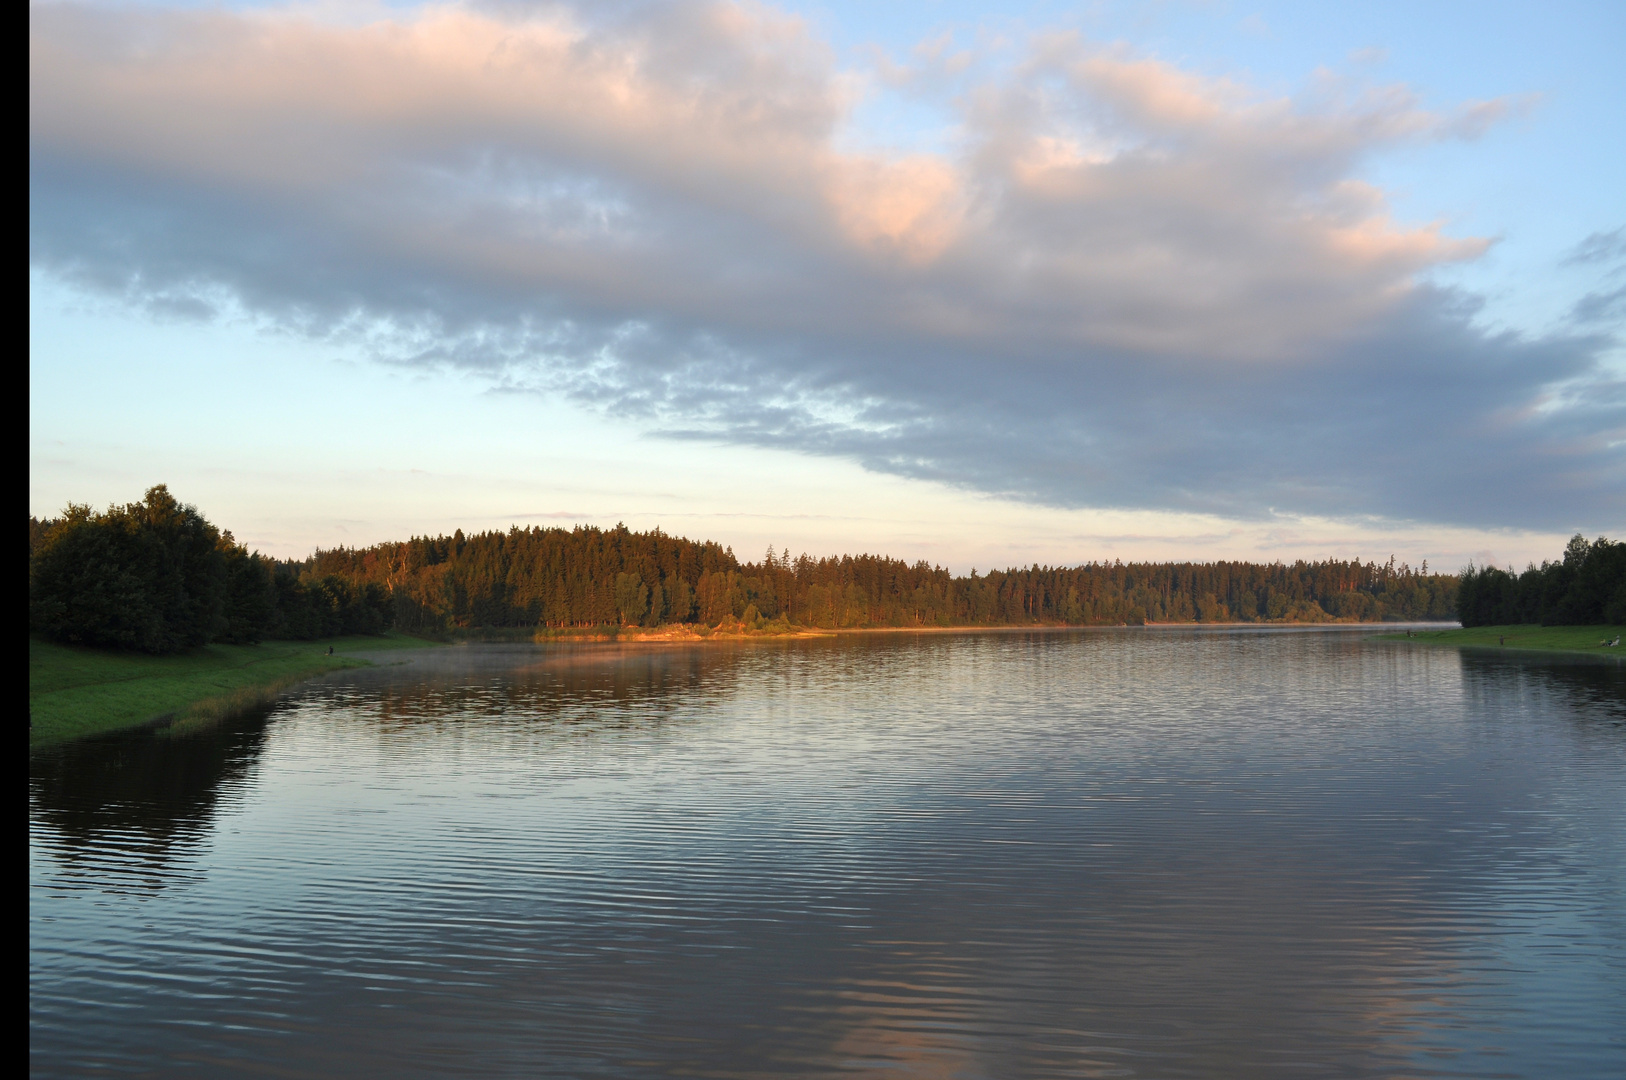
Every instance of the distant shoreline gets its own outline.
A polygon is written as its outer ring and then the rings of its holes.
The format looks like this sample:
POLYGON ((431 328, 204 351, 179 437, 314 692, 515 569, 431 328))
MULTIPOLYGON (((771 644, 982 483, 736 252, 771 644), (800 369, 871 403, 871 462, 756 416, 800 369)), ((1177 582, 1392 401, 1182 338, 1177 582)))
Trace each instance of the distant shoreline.
POLYGON ((1413 621, 1359 622, 1334 620, 1316 621, 1256 621, 1246 622, 1150 622, 1143 624, 1054 624, 988 625, 984 624, 846 627, 830 628, 789 625, 785 628, 743 629, 698 628, 693 624, 668 624, 658 627, 554 629, 539 632, 519 627, 472 628, 452 631, 446 639, 426 638, 427 642, 441 644, 538 644, 584 642, 613 643, 696 643, 716 641, 762 641, 825 638, 847 635, 1069 633, 1085 631, 1199 629, 1356 630, 1457 628, 1456 621, 1413 621))

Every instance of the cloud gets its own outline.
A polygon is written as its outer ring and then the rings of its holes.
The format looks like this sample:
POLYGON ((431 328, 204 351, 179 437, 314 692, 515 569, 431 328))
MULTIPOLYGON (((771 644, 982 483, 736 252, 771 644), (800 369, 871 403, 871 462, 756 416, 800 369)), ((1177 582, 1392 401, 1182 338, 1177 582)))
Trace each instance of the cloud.
MULTIPOLYGON (((1626 226, 1609 231, 1597 231, 1587 236, 1560 260, 1560 267, 1597 267, 1604 282, 1617 281, 1626 273, 1626 226)), ((1610 287, 1606 284, 1581 297, 1573 306, 1569 314, 1571 321, 1582 326, 1620 326, 1626 322, 1626 286, 1610 287)))
POLYGON ((945 31, 914 45, 906 63, 898 64, 879 46, 869 46, 864 50, 868 55, 874 76, 887 86, 904 91, 939 91, 951 86, 977 63, 979 51, 972 49, 956 49, 953 31, 945 31))
POLYGON ((1600 231, 1590 234, 1565 256, 1560 265, 1608 264, 1626 261, 1626 226, 1605 232, 1600 231))
POLYGON ((1575 322, 1585 324, 1601 324, 1618 322, 1626 318, 1626 285, 1610 291, 1601 291, 1588 293, 1575 303, 1571 312, 1571 317, 1575 322))
POLYGON ((1509 106, 1474 102, 1449 115, 1422 110, 1411 91, 1317 76, 1301 98, 1279 98, 1065 34, 1036 36, 1020 63, 960 85, 954 153, 904 156, 844 149, 857 86, 801 22, 759 5, 683 4, 505 12, 450 6, 343 24, 298 11, 231 13, 45 5, 30 9, 30 260, 36 268, 168 314, 236 306, 282 331, 367 341, 388 362, 473 367, 501 388, 571 394, 676 435, 853 457, 874 468, 1055 504, 1198 510, 1252 518, 1283 512, 1536 528, 1611 525, 1626 517, 1621 450, 1626 404, 1598 358, 1613 340, 1599 334, 1527 339, 1477 330, 1473 299, 1418 284, 1430 267, 1478 256, 1486 243, 1394 221, 1358 166, 1385 146, 1473 136, 1509 106))

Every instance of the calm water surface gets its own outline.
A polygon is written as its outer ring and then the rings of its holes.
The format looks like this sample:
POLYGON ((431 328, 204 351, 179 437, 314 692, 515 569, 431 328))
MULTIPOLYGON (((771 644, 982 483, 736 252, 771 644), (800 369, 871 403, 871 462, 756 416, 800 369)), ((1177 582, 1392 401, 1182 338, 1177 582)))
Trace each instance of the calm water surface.
POLYGON ((454 646, 311 685, 263 713, 203 735, 134 734, 80 745, 30 762, 30 1063, 36 1075, 316 1075, 1078 1077, 1626 1077, 1626 669, 1378 643, 1357 632, 1107 632, 874 637, 702 648, 454 646))

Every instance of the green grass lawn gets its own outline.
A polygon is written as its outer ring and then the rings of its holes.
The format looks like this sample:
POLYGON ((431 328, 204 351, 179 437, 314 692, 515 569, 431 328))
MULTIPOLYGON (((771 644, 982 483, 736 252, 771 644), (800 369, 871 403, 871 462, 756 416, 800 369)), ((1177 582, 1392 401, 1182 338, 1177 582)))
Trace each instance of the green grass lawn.
POLYGON ((180 654, 161 656, 62 645, 29 637, 30 748, 142 723, 170 714, 178 721, 212 718, 271 698, 288 686, 325 672, 370 663, 355 655, 427 646, 434 643, 393 632, 382 636, 359 636, 310 642, 270 642, 249 646, 215 644, 180 654), (336 655, 326 655, 331 644, 336 655))
POLYGON ((1604 646, 1600 643, 1623 637, 1623 626, 1571 626, 1507 625, 1440 630, 1413 631, 1410 639, 1403 632, 1380 635, 1384 640, 1410 640, 1419 643, 1529 650, 1587 653, 1597 655, 1626 656, 1626 644, 1613 647, 1604 646))

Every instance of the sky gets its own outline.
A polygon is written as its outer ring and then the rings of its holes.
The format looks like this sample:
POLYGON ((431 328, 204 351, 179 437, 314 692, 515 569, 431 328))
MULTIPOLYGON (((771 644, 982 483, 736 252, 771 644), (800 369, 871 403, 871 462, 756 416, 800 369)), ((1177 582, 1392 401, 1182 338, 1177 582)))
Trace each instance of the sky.
POLYGON ((1441 568, 1555 558, 1568 535, 1626 532, 1626 7, 1616 4, 678 3, 33 4, 30 10, 30 513, 133 500, 159 481, 252 547, 283 557, 429 532, 618 522, 728 543, 737 554, 879 552, 959 570, 1102 559, 1400 558, 1441 568))

